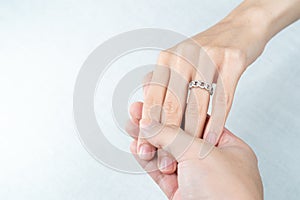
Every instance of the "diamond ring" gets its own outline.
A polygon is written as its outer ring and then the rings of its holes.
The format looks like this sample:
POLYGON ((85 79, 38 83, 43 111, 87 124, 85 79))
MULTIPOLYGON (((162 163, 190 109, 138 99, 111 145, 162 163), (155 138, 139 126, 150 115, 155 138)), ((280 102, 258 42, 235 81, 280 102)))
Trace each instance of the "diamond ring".
POLYGON ((199 88, 207 90, 211 96, 213 93, 213 89, 212 84, 202 81, 198 80, 194 80, 190 82, 189 85, 189 89, 195 88, 199 88))

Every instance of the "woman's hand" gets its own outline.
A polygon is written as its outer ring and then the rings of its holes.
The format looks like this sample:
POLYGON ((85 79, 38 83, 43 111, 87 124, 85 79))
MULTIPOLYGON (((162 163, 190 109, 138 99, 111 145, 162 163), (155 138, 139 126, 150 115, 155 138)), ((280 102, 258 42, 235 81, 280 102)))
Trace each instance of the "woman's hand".
MULTIPOLYGON (((141 136, 157 148, 163 148, 178 160, 177 172, 170 174, 164 174, 156 168, 158 160, 155 158, 150 161, 144 161, 137 156, 136 139, 131 145, 131 151, 140 164, 149 174, 159 186, 169 199, 231 199, 256 200, 263 199, 263 191, 262 184, 257 164, 257 160, 255 155, 249 146, 226 129, 224 129, 217 147, 215 147, 201 139, 193 137, 179 128, 172 126, 165 126, 159 123, 155 122, 151 125, 141 122, 141 136), (201 158, 201 154, 207 151, 212 151, 205 158, 201 158)), ((133 103, 130 108, 133 128, 128 127, 130 134, 136 138, 139 133, 137 127, 141 118, 142 107, 143 103, 133 103)))
MULTIPOLYGON (((203 138, 215 146, 218 142, 231 107, 236 87, 241 76, 246 69, 263 51, 265 46, 272 36, 289 24, 296 20, 300 14, 295 7, 299 6, 299 0, 293 0, 289 2, 283 1, 272 1, 268 0, 262 1, 250 0, 244 2, 217 24, 205 31, 167 50, 161 52, 148 89, 145 94, 145 98, 142 115, 142 119, 150 119, 168 125, 172 125, 180 127, 184 121, 184 131, 199 138, 203 138), (204 127, 210 98, 209 92, 204 89, 196 88, 192 88, 186 106, 186 101, 188 93, 188 83, 193 80, 198 80, 216 84, 214 95, 212 101, 212 109, 211 116, 206 127, 204 127), (196 131, 193 127, 197 127, 196 131)), ((147 160, 151 159, 154 155, 155 148, 139 137, 137 147, 141 159, 147 160)), ((159 165, 162 160, 172 161, 172 157, 162 150, 158 152, 158 159, 159 165)), ((176 168, 175 161, 172 166, 161 171, 167 173, 172 173, 176 168)))
MULTIPOLYGON (((253 28, 254 24, 250 22, 246 23, 240 18, 225 19, 209 29, 161 53, 158 59, 157 66, 153 73, 151 80, 146 93, 144 103, 142 115, 142 119, 150 119, 168 125, 172 125, 180 127, 184 116, 184 131, 199 138, 203 138, 214 145, 218 142, 221 134, 232 103, 235 90, 239 79, 247 66, 255 60, 262 52, 266 43, 263 37, 259 35, 258 27, 253 28), (208 122, 205 131, 204 128, 210 99, 210 95, 208 91, 204 89, 196 88, 191 89, 187 104, 186 103, 188 92, 188 83, 193 80, 197 80, 204 81, 208 83, 216 83, 212 105, 212 109, 211 116, 208 122), (193 130, 195 126, 198 130, 193 130)), ((141 158, 145 160, 151 159, 154 154, 152 153, 145 154, 145 152, 154 152, 155 148, 150 146, 145 140, 139 138, 137 148, 141 158)), ((167 153, 163 151, 158 152, 159 161, 167 159, 171 162, 172 158, 167 153)), ((176 168, 175 163, 167 169, 161 171, 168 173, 172 173, 176 168)))

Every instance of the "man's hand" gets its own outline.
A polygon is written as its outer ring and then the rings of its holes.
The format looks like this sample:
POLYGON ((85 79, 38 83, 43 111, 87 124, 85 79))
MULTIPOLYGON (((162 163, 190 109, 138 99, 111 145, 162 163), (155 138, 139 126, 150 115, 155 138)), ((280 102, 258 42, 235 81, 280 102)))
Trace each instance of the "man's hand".
POLYGON ((158 170, 153 170, 157 164, 157 157, 149 161, 141 160, 137 154, 137 139, 139 128, 138 128, 142 113, 142 108, 143 104, 138 102, 131 105, 130 110, 132 119, 130 125, 126 128, 135 139, 131 145, 131 151, 137 160, 145 170, 152 169, 148 173, 159 186, 169 199, 228 199, 233 200, 237 199, 250 200, 256 200, 263 199, 263 191, 262 184, 257 164, 256 156, 249 146, 226 129, 222 133, 218 147, 214 147, 210 144, 201 139, 193 137, 179 128, 172 126, 165 125, 155 122, 148 124, 141 122, 141 128, 140 136, 156 147, 164 149, 178 161, 177 172, 170 174, 164 174, 158 170), (200 155, 209 151, 211 152, 204 157, 200 155))

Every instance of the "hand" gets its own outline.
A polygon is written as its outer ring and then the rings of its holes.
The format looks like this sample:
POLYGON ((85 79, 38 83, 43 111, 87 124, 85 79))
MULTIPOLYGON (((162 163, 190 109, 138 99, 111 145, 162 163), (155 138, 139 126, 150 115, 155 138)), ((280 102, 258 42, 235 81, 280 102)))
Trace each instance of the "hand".
POLYGON ((142 103, 133 103, 130 109, 133 127, 128 127, 130 134, 136 138, 131 145, 131 151, 140 164, 149 174, 167 196, 170 199, 228 199, 233 200, 237 199, 250 200, 258 200, 263 199, 263 191, 262 184, 257 164, 256 156, 249 146, 225 128, 219 142, 218 147, 214 147, 198 138, 194 138, 179 128, 172 126, 164 126, 157 122, 151 125, 141 123, 142 128, 140 134, 155 147, 164 149, 178 160, 177 172, 170 174, 164 174, 157 169, 153 170, 157 165, 157 157, 150 161, 145 161, 139 158, 137 154, 137 137, 139 132, 138 125, 142 115, 142 103), (204 159, 199 159, 199 153, 204 149, 209 150, 212 146, 211 153, 207 155, 204 159))
MULTIPOLYGON (((265 43, 262 37, 257 36, 250 25, 229 20, 223 20, 208 30, 195 36, 191 39, 185 41, 168 50, 161 52, 158 61, 158 65, 154 71, 146 93, 145 98, 142 115, 142 119, 151 119, 166 124, 180 127, 183 119, 183 113, 185 113, 184 128, 186 132, 199 138, 203 138, 215 145, 218 143, 221 134, 232 103, 235 90, 239 79, 249 64, 255 60, 263 50, 265 43), (191 89, 187 105, 186 101, 188 93, 188 83, 193 80, 199 80, 211 83, 216 83, 216 87, 212 104, 212 111, 211 116, 204 131, 207 112, 210 99, 210 94, 206 90, 198 88, 191 89)), ((152 158, 155 148, 151 146, 144 140, 139 137, 137 147, 141 159, 148 160, 152 158), (148 154, 142 152, 153 152, 148 154)), ((158 152, 159 164, 163 159, 174 160, 171 156, 162 150, 158 152)), ((168 169, 161 170, 165 173, 171 173, 176 170, 176 165, 174 164, 168 169)))
MULTIPOLYGON (((203 138, 212 144, 217 145, 232 104, 236 87, 241 76, 248 66, 262 53, 267 42, 279 31, 300 17, 299 7, 300 5, 300 0, 284 1, 275 1, 270 0, 260 1, 252 0, 254 1, 245 1, 235 9, 226 17, 215 25, 207 30, 167 50, 161 52, 157 62, 158 66, 154 71, 148 91, 145 96, 142 119, 150 119, 160 122, 164 124, 173 125, 180 127, 183 117, 185 112, 184 127, 185 132, 200 138, 203 138), (188 92, 188 83, 192 80, 199 80, 211 83, 216 83, 216 87, 212 101, 212 109, 211 116, 206 127, 204 126, 206 118, 210 97, 209 93, 205 90, 197 88, 191 90, 187 105, 185 104, 188 92)), ((139 137, 137 147, 140 157, 145 160, 150 160, 154 154, 155 148, 139 137)), ((172 157, 162 150, 158 152, 158 161, 160 166, 161 160, 172 160, 172 157)), ((163 170, 164 173, 172 173, 176 168, 175 162, 173 166, 168 169, 163 170)))

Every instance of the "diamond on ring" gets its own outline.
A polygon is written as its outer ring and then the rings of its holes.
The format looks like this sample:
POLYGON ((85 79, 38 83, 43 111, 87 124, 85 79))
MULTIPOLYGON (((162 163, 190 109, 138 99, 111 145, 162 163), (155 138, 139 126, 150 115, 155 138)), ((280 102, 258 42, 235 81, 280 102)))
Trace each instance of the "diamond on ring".
POLYGON ((202 81, 198 80, 194 80, 190 82, 189 85, 189 89, 196 88, 198 87, 199 88, 207 90, 211 96, 213 93, 213 89, 212 84, 202 81))

